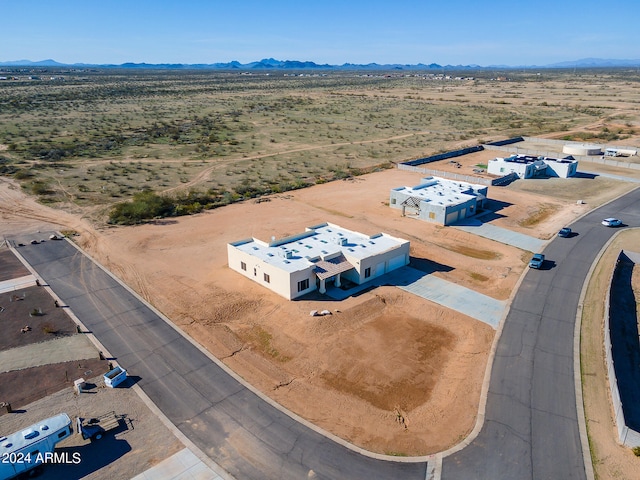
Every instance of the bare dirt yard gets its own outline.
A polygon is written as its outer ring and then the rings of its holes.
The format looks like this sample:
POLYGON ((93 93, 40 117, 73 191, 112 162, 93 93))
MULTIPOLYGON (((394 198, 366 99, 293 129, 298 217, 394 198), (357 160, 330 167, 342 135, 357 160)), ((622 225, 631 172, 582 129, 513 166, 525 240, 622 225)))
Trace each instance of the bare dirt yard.
MULTIPOLYGON (((305 227, 328 221, 369 235, 381 231, 411 240, 412 265, 435 264, 436 276, 506 301, 524 268, 530 253, 456 230, 405 218, 387 205, 390 187, 419 184, 421 174, 391 170, 278 195, 227 207, 188 218, 160 220, 154 224, 101 231, 100 245, 94 245, 95 237, 80 237, 78 241, 191 335, 251 383, 288 408, 329 431, 375 452, 409 455, 434 453, 457 443, 471 431, 475 422, 482 380, 494 332, 489 326, 391 287, 382 287, 338 303, 316 295, 294 302, 286 301, 227 268, 226 243, 251 236, 265 240, 300 233, 305 227), (333 316, 309 317, 310 310, 332 310, 333 316)), ((505 198, 503 210, 509 209, 501 222, 535 235, 537 223, 544 219, 543 236, 550 234, 589 207, 529 193, 492 189, 490 197, 505 198), (528 205, 553 205, 552 211, 542 216, 528 205), (541 220, 529 220, 531 226, 517 226, 533 216, 541 220)))
MULTIPOLYGON (((329 222, 370 235, 382 231, 411 241, 412 266, 435 265, 435 275, 501 300, 508 299, 528 260, 529 253, 454 229, 436 226, 408 218, 388 206, 389 188, 418 184, 422 175, 393 169, 232 205, 195 216, 161 220, 136 227, 109 228, 96 231, 72 214, 62 214, 36 203, 20 203, 33 210, 17 216, 6 202, 0 214, 24 230, 45 227, 47 220, 80 231, 77 242, 253 385, 289 409, 325 429, 371 451, 399 455, 431 454, 456 444, 470 432, 475 423, 484 371, 495 332, 490 326, 390 287, 381 287, 337 303, 314 294, 299 301, 288 302, 227 268, 226 243, 252 236, 265 240, 302 232, 306 226, 329 222), (309 317, 310 310, 332 310, 332 316, 309 317), (33 224, 23 222, 37 213, 33 224)), ((609 199, 634 185, 618 182, 608 189, 587 188, 600 177, 575 184, 575 193, 558 196, 539 182, 540 193, 518 189, 517 182, 506 188, 490 188, 489 196, 495 204, 490 222, 545 239, 609 195, 609 199), (576 205, 576 197, 585 200, 586 204, 576 205)), ((6 184, 0 195, 11 201, 20 195, 6 184)))
POLYGON ((48 464, 39 478, 46 480, 71 479, 104 480, 132 478, 159 463, 184 447, 145 404, 132 388, 106 388, 101 377, 87 378, 88 392, 77 396, 72 387, 63 389, 51 395, 29 404, 13 413, 0 416, 0 431, 4 434, 9 434, 60 413, 67 413, 73 423, 76 417, 93 418, 112 411, 121 419, 118 427, 109 432, 99 441, 83 440, 81 435, 74 434, 58 444, 55 451, 71 456, 75 454, 80 456, 78 463, 58 463, 48 464))

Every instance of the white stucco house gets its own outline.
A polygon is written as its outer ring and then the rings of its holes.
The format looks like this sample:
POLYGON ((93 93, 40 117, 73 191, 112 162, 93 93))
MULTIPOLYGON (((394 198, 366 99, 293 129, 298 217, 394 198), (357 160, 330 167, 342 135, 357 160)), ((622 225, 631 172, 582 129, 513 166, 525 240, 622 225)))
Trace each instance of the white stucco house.
POLYGON ((370 236, 345 229, 331 223, 326 223, 306 228, 304 233, 268 242, 250 238, 227 244, 228 264, 230 268, 284 297, 291 300, 316 290, 324 294, 329 283, 340 288, 344 279, 359 285, 367 282, 409 263, 409 241, 381 233, 370 236))
POLYGON ((542 176, 567 178, 575 175, 577 171, 578 161, 574 159, 570 158, 559 159, 547 157, 539 157, 528 155, 514 155, 505 158, 499 157, 488 161, 487 173, 495 175, 503 176, 513 172, 517 174, 519 178, 524 179, 532 178, 542 176))
POLYGON ((425 177, 419 185, 412 187, 398 187, 391 190, 389 206, 393 208, 401 209, 404 215, 414 216, 422 220, 443 225, 448 225, 468 217, 474 216, 483 205, 487 195, 488 187, 481 185, 435 177, 425 177))

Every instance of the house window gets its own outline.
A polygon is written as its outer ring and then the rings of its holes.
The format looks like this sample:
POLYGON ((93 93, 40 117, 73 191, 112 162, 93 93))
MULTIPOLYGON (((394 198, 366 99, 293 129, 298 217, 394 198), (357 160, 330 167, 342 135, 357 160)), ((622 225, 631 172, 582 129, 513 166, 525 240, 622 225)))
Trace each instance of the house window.
POLYGON ((503 173, 505 169, 503 168, 505 167, 501 167, 500 170, 501 173, 503 173))
POLYGON ((365 278, 369 278, 371 275, 371 269, 369 266, 367 269, 366 267, 364 274, 365 278))
POLYGON ((264 280, 266 283, 270 283, 270 278, 269 274, 265 273, 264 274, 264 280))
POLYGON ((392 206, 394 204, 396 204, 396 198, 392 198, 391 201, 392 206))
POLYGON ((308 289, 309 287, 309 279, 304 279, 306 280, 299 281, 298 284, 298 292, 300 292, 308 289))
POLYGON ((254 276, 257 276, 257 269, 258 268, 254 267, 253 272, 254 272, 254 276))
POLYGON ((247 266, 245 262, 241 262, 241 268, 244 272, 245 271, 247 270, 247 266))
POLYGON ((435 212, 429 212, 429 218, 431 219, 435 219, 436 217, 435 212))

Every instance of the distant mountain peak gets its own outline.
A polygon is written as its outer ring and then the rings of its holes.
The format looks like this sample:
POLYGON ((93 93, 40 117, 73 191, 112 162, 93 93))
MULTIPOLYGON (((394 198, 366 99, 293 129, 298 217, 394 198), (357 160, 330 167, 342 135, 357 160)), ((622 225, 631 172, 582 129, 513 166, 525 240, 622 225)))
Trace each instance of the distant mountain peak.
POLYGON ((400 64, 383 64, 373 63, 363 64, 345 63, 341 65, 318 64, 312 61, 286 60, 278 60, 270 57, 254 62, 243 64, 236 60, 225 62, 206 64, 156 64, 127 62, 119 65, 105 64, 86 64, 82 63, 70 64, 59 63, 52 59, 38 61, 22 60, 0 62, 0 67, 43 67, 116 68, 157 69, 226 69, 265 70, 269 69, 298 70, 314 69, 319 70, 403 70, 411 71, 420 70, 440 70, 444 69, 457 70, 476 70, 498 68, 504 69, 543 68, 603 68, 626 67, 640 67, 640 59, 633 60, 586 58, 578 60, 561 62, 541 66, 531 65, 520 65, 516 66, 502 65, 495 65, 481 66, 476 64, 464 65, 447 65, 443 66, 436 63, 400 64))

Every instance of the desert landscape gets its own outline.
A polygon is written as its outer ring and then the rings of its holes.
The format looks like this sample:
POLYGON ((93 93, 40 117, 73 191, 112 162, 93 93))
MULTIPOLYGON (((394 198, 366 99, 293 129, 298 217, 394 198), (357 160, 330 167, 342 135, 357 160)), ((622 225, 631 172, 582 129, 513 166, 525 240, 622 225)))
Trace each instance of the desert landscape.
MULTIPOLYGON (((634 104, 639 96, 637 86, 611 73, 582 78, 518 79, 508 83, 482 79, 455 83, 421 79, 332 79, 320 84, 262 84, 258 87, 232 83, 221 96, 202 89, 203 79, 192 79, 193 96, 184 98, 178 111, 163 104, 134 116, 136 105, 124 103, 109 108, 108 98, 99 98, 103 120, 84 127, 94 146, 98 128, 116 128, 113 118, 126 116, 127 140, 91 159, 74 150, 52 159, 47 152, 71 145, 87 112, 82 108, 65 112, 68 128, 55 132, 16 102, 15 120, 3 119, 1 164, 7 177, 0 177, 0 234, 5 236, 57 229, 68 233, 81 246, 243 378, 282 405, 324 429, 373 452, 402 456, 425 455, 445 450, 464 439, 475 425, 485 373, 497 332, 491 326, 386 284, 339 302, 314 293, 290 303, 227 268, 227 243, 251 236, 264 240, 300 233, 308 226, 328 222, 368 234, 383 232, 411 241, 411 267, 507 303, 532 253, 458 230, 407 218, 388 206, 390 188, 417 185, 422 175, 397 169, 394 163, 487 140, 529 132, 566 140, 602 141, 639 145, 640 117, 634 104), (224 207, 194 209, 194 215, 150 219, 132 227, 108 224, 113 202, 130 198, 143 185, 175 198, 199 189, 224 207), (217 136, 206 149, 190 136, 206 122, 197 121, 189 128, 178 127, 201 100, 220 117, 208 125, 224 125, 224 140, 217 136), (154 117, 183 111, 170 120, 157 143, 131 144, 130 132, 144 130, 154 117), (55 145, 41 155, 34 145, 51 144, 37 136, 53 135, 55 145), (312 318, 308 312, 328 309, 333 314, 312 318), (36 134, 25 134, 29 124, 37 125, 36 134), (606 91, 594 104, 592 93, 606 91)), ((636 186, 604 175, 588 178, 517 181, 506 187, 490 187, 486 213, 492 224, 544 240, 587 211, 636 186)), ((468 174, 500 153, 487 150, 457 158, 460 168, 441 160, 428 168, 468 174)), ((581 163, 579 170, 640 177, 639 172, 581 163)), ((22 84, 12 95, 25 99, 30 87, 22 84)), ((618 448, 613 441, 600 457, 615 456, 618 448)), ((93 88, 79 81, 71 86, 81 94, 93 88)), ((148 88, 160 80, 149 77, 139 80, 148 88)))

